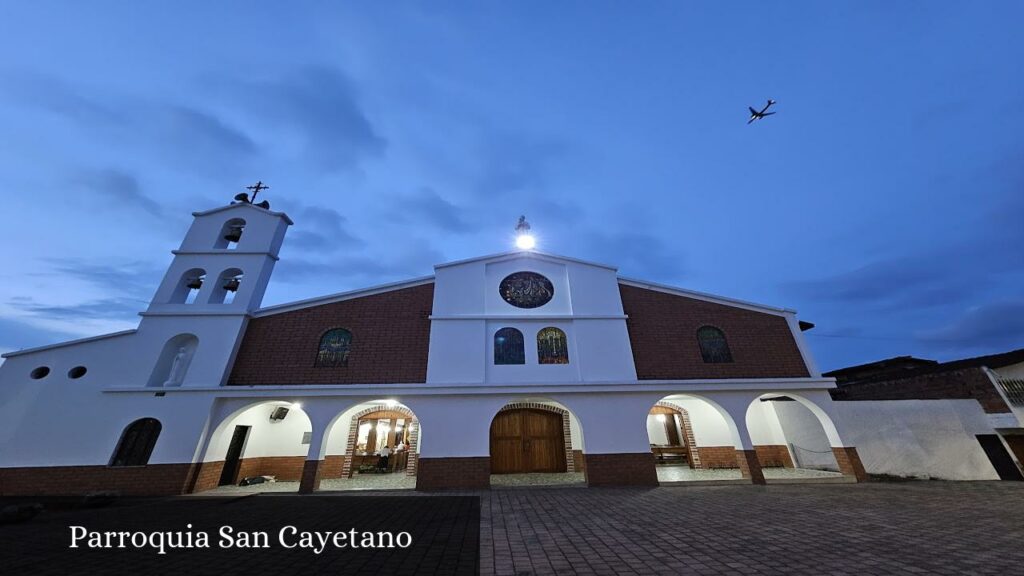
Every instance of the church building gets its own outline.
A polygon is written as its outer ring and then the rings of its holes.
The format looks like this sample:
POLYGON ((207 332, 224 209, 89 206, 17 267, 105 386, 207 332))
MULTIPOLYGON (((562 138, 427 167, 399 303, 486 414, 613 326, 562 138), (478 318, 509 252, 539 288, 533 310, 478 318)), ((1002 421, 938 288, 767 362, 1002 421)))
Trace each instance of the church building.
POLYGON ((645 486, 721 472, 757 485, 773 470, 799 470, 809 460, 795 450, 789 421, 812 422, 834 475, 842 481, 864 481, 866 472, 829 395, 835 380, 822 377, 810 353, 794 311, 619 276, 614 265, 542 253, 525 244, 510 252, 439 264, 429 276, 273 306, 260 305, 292 220, 285 214, 244 200, 197 213, 136 329, 7 353, 0 372, 0 495, 83 493, 100 489, 151 495, 201 492, 263 476, 294 483, 302 494, 385 474, 419 490, 485 489, 507 476, 573 477, 591 486, 645 486))

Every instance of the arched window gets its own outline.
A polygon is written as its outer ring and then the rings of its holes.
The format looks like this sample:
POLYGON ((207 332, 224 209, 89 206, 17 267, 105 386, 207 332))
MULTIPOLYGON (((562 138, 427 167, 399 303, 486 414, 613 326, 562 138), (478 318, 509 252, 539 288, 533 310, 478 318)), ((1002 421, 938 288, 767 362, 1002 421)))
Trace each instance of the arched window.
POLYGON ((508 365, 525 364, 525 358, 524 339, 523 335, 519 330, 509 327, 499 329, 495 334, 494 339, 494 363, 497 365, 508 365))
POLYGON ((569 364, 567 340, 565 333, 560 329, 553 327, 548 327, 538 331, 537 340, 538 358, 540 364, 569 364))
POLYGON ((351 348, 352 336, 351 332, 343 328, 337 328, 328 331, 321 337, 315 366, 322 367, 328 367, 347 366, 349 356, 351 348))
POLYGON ((161 430, 161 425, 159 421, 153 418, 144 418, 135 421, 128 426, 123 433, 111 461, 110 466, 142 466, 147 465, 161 430))
POLYGON ((704 326, 698 329, 697 334, 703 360, 706 363, 729 363, 733 361, 729 347, 724 334, 720 329, 712 326, 704 326))

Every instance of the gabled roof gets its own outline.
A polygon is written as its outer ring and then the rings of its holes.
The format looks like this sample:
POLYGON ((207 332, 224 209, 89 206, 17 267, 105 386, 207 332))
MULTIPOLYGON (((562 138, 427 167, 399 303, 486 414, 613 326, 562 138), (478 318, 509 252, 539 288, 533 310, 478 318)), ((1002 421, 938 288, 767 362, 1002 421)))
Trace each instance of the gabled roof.
POLYGON ((252 313, 253 318, 280 313, 347 300, 428 284, 434 282, 434 276, 431 275, 403 281, 377 285, 372 287, 337 293, 261 308, 252 313))
POLYGON ((137 333, 137 329, 129 329, 122 331, 101 335, 88 337, 52 344, 35 347, 13 351, 2 354, 0 358, 8 358, 53 349, 76 345, 85 343, 137 333))
POLYGON ((619 283, 629 286, 657 291, 719 304, 779 315, 796 314, 795 310, 754 303, 681 288, 640 280, 627 278, 619 276, 619 283))
POLYGON ((439 264, 434 266, 435 269, 449 267, 483 261, 503 261, 523 257, 551 261, 573 262, 579 264, 603 268, 613 271, 617 271, 617 268, 609 265, 558 255, 550 254, 534 250, 518 250, 477 257, 439 264))
POLYGON ((273 216, 280 217, 289 225, 295 224, 286 213, 273 211, 245 202, 236 202, 231 204, 203 211, 194 212, 191 214, 195 217, 204 216, 217 213, 228 210, 242 208, 246 208, 259 211, 273 216))

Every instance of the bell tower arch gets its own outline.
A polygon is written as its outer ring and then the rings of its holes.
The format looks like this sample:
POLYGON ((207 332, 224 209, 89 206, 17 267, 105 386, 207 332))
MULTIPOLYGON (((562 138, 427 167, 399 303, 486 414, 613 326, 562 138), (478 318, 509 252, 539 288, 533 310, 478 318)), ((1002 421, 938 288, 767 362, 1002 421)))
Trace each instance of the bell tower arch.
POLYGON ((154 362, 162 362, 158 358, 166 343, 184 334, 193 335, 199 342, 190 353, 189 368, 178 385, 215 386, 223 383, 250 313, 260 307, 288 227, 293 223, 285 213, 270 211, 268 202, 253 204, 240 194, 232 204, 193 214, 194 219, 178 249, 173 251, 174 258, 140 322, 139 333, 153 343, 154 362))

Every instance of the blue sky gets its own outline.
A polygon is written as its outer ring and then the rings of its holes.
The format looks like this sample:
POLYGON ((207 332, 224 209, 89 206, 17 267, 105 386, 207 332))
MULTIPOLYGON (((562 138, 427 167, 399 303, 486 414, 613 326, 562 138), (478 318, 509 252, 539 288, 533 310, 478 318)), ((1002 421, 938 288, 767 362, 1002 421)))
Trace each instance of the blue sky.
POLYGON ((272 184, 266 198, 295 219, 265 301, 265 305, 429 274, 436 263, 508 250, 517 215, 528 215, 544 251, 617 264, 621 274, 794 309, 818 326, 807 335, 824 369, 906 354, 947 359, 1024 347, 1024 114, 1020 2, 825 2, 745 3, 619 2, 327 3, 94 2, 8 3, 0 19, 0 182, 4 219, 0 239, 0 351, 134 327, 189 223, 191 211, 219 206, 257 178, 272 184), (778 114, 747 127, 746 107, 776 98, 778 114))

